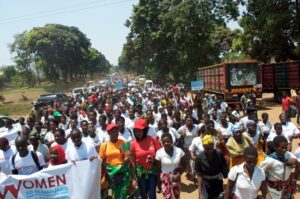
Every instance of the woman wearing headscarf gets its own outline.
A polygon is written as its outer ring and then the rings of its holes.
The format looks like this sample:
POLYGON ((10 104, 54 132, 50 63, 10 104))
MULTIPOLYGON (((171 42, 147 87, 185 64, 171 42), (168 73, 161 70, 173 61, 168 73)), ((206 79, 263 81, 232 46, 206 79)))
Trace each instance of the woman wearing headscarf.
POLYGON ((172 138, 171 134, 167 133, 163 133, 161 137, 161 141, 163 146, 164 147, 157 151, 155 158, 158 162, 158 170, 160 174, 161 185, 162 193, 164 199, 180 199, 180 190, 181 174, 184 172, 186 163, 183 157, 184 153, 182 149, 173 145, 172 138))
POLYGON ((234 124, 232 128, 233 137, 230 137, 227 142, 226 145, 227 148, 229 153, 229 159, 230 163, 229 164, 230 168, 231 168, 236 165, 238 165, 244 162, 243 153, 244 149, 247 147, 252 146, 251 141, 247 137, 243 135, 242 130, 243 130, 240 124, 234 124))
POLYGON ((64 150, 62 146, 58 145, 55 145, 51 147, 49 151, 49 167, 50 167, 63 164, 67 163, 67 162, 64 150))
MULTIPOLYGON (((126 199, 128 195, 128 188, 130 183, 131 177, 129 165, 129 159, 127 155, 124 151, 122 147, 124 146, 125 142, 118 138, 119 133, 117 124, 110 124, 105 128, 109 135, 109 141, 103 143, 100 148, 99 155, 103 160, 102 165, 105 170, 102 171, 103 175, 107 174, 106 179, 111 185, 114 198, 119 199, 126 199)), ((104 183, 101 184, 106 187, 108 186, 104 183)), ((106 191, 102 190, 102 193, 106 191)))
POLYGON ((198 175, 199 183, 199 199, 204 198, 213 199, 218 197, 223 191, 223 177, 227 179, 228 167, 224 155, 214 147, 215 143, 214 139, 212 135, 204 135, 202 138, 202 143, 204 150, 200 152, 196 159, 195 164, 195 170, 198 175))
POLYGON ((155 155, 157 151, 161 148, 159 141, 155 138, 148 135, 148 129, 149 129, 147 121, 144 119, 138 119, 134 124, 133 129, 134 135, 136 139, 132 141, 130 145, 132 161, 135 172, 134 178, 138 185, 142 199, 156 199, 156 187, 158 183, 157 169, 157 165, 155 159, 155 155))

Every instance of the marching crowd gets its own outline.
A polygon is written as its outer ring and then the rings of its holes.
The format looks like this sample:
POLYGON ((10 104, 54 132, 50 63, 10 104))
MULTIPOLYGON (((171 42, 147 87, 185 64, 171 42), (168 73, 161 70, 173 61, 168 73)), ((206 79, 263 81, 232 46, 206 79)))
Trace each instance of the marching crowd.
MULTIPOLYGON (((290 120, 289 110, 283 107, 283 112, 278 117, 278 122, 271 124, 268 118, 268 114, 257 115, 254 98, 244 94, 241 105, 230 106, 219 96, 195 92, 187 96, 187 92, 174 86, 171 90, 159 87, 149 90, 144 90, 138 87, 129 89, 115 90, 111 87, 100 87, 89 93, 79 95, 67 103, 56 102, 45 107, 35 107, 28 118, 20 117, 17 124, 7 121, 5 125, 8 134, 19 133, 15 140, 10 140, 5 137, 0 137, 0 162, 1 172, 5 174, 28 175, 43 169, 70 162, 75 163, 82 160, 102 158, 101 183, 101 198, 107 198, 110 188, 114 199, 121 199, 139 197, 143 199, 155 199, 160 192, 164 199, 176 199, 180 198, 181 175, 185 175, 198 186, 200 199, 215 199, 219 198, 232 199, 252 199, 257 198, 290 199, 294 198, 300 161, 300 148, 292 149, 292 141, 300 136, 299 130, 290 120), (227 184, 224 191, 224 181, 227 177, 227 184)), ((284 95, 283 102, 292 104, 292 100, 284 95)))

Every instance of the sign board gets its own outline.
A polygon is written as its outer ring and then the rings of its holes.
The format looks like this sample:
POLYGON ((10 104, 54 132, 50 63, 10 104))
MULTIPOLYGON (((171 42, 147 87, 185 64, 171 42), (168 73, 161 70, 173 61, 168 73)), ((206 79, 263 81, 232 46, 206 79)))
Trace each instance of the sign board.
POLYGON ((0 198, 7 198, 14 199, 21 198, 32 199, 49 198, 80 199, 85 198, 96 199, 100 198, 100 184, 101 158, 92 161, 88 160, 81 161, 74 163, 69 163, 51 167, 40 171, 31 175, 14 175, 2 176, 0 179, 0 198))
POLYGON ((115 88, 117 91, 125 89, 124 88, 124 87, 122 83, 120 82, 116 83, 115 84, 115 88))
POLYGON ((191 81, 191 87, 192 91, 202 90, 204 88, 204 84, 203 80, 198 80, 200 81, 191 81))

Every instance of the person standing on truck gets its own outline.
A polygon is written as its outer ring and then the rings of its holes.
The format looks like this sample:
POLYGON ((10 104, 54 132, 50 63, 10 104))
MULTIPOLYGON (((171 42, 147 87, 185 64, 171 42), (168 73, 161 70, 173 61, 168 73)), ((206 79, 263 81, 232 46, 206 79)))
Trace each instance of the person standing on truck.
POLYGON ((282 112, 285 113, 286 116, 288 121, 290 121, 290 117, 289 110, 291 105, 293 101, 292 98, 291 98, 288 96, 286 91, 283 91, 282 106, 282 112))

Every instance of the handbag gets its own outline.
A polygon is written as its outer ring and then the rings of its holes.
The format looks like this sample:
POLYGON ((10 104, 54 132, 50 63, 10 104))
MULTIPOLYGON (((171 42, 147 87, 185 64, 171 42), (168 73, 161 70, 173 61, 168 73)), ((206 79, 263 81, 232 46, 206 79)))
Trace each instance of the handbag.
POLYGON ((180 136, 176 141, 174 145, 177 147, 178 147, 182 149, 183 149, 184 145, 184 137, 180 136))
POLYGON ((295 105, 291 105, 289 108, 288 112, 290 113, 288 113, 290 118, 295 118, 297 114, 297 110, 295 105))

